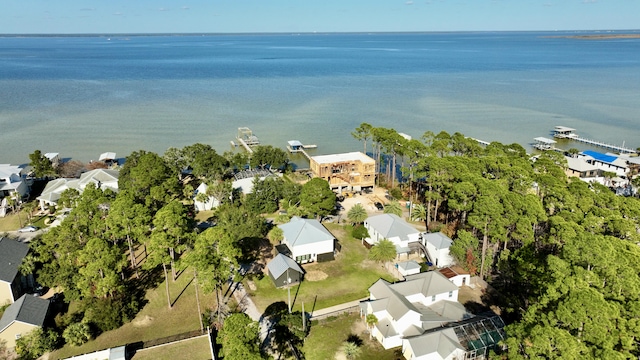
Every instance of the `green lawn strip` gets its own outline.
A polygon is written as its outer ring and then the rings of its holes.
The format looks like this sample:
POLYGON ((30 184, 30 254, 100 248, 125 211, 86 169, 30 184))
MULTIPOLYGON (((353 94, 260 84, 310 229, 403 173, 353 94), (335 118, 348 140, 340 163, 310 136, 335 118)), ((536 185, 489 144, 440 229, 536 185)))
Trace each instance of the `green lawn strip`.
MULTIPOLYGON (((365 259, 369 251, 357 240, 350 237, 342 226, 334 224, 327 224, 328 229, 339 239, 343 249, 334 261, 304 265, 304 269, 307 273, 314 272, 323 272, 328 275, 326 279, 318 281, 304 280, 300 285, 291 287, 291 299, 294 304, 294 309, 300 310, 303 301, 307 312, 320 309, 363 298, 368 296, 368 288, 381 277, 391 281, 394 279, 378 264, 365 259)), ((260 279, 253 280, 257 290, 250 291, 253 300, 259 310, 263 311, 269 305, 278 301, 288 301, 287 289, 276 289, 265 269, 265 275, 260 279)), ((245 284, 246 290, 251 288, 245 284)))
MULTIPOLYGON (((103 333, 95 339, 79 347, 67 346, 52 353, 51 359, 58 359, 141 341, 146 341, 166 337, 199 329, 199 324, 194 287, 190 282, 192 278, 191 273, 188 269, 177 279, 175 283, 170 280, 170 288, 171 300, 175 302, 172 309, 168 309, 164 280, 156 288, 147 292, 146 298, 148 302, 143 309, 139 312, 134 320, 117 329, 103 333), (184 290, 176 302, 176 298, 184 290)), ((199 291, 202 312, 208 308, 212 308, 215 303, 215 294, 204 294, 199 291)))
POLYGON ((396 360, 395 350, 385 350, 375 339, 370 340, 368 334, 354 329, 364 329, 364 325, 356 326, 356 322, 362 322, 358 314, 350 314, 328 319, 328 320, 318 323, 313 323, 309 335, 305 340, 303 350, 306 360, 317 360, 334 359, 337 352, 341 350, 343 344, 351 334, 357 335, 362 340, 363 344, 360 348, 362 352, 358 359, 396 360))
POLYGON ((19 217, 16 213, 11 212, 3 218, 0 218, 0 232, 14 231, 20 228, 20 219, 22 222, 22 224, 25 224, 27 220, 26 214, 21 213, 19 217))
POLYGON ((185 340, 178 343, 166 345, 136 352, 130 360, 162 360, 185 359, 202 360, 211 359, 210 347, 208 337, 200 337, 200 338, 185 340))

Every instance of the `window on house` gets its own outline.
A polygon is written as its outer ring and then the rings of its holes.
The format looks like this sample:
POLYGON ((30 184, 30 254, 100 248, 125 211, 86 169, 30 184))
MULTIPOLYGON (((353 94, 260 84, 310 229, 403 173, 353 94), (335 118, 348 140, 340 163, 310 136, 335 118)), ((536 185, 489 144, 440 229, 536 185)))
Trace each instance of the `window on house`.
POLYGON ((453 291, 450 291, 448 297, 451 298, 453 294, 453 291))
POLYGON ((433 295, 431 299, 431 301, 435 301, 436 299, 436 295, 433 295))
POLYGON ((21 338, 21 334, 19 333, 15 335, 15 338, 16 340, 21 338))

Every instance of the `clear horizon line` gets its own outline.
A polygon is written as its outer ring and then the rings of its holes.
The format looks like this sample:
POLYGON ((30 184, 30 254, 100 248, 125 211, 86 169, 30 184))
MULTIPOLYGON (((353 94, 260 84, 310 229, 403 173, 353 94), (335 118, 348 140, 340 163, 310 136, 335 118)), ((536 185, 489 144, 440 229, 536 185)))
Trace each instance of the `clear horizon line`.
POLYGON ((240 35, 289 35, 298 34, 302 35, 343 34, 432 34, 455 33, 521 33, 544 32, 640 32, 640 29, 593 29, 587 30, 583 29, 565 30, 559 30, 556 29, 552 30, 453 30, 431 31, 320 31, 280 32, 157 32, 139 33, 133 32, 129 33, 107 32, 83 33, 0 33, 0 37, 74 37, 72 36, 85 37, 120 36, 192 36, 196 35, 201 36, 240 35))

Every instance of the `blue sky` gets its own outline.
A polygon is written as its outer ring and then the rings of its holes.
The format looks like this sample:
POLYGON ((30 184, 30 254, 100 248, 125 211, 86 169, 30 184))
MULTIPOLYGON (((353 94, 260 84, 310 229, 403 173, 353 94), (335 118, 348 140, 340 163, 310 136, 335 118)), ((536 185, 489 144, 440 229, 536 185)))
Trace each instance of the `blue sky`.
POLYGON ((365 0, 116 0, 2 0, 0 14, 0 33, 11 34, 32 33, 222 33, 267 32, 361 32, 392 31, 481 31, 504 30, 608 30, 640 28, 640 0, 365 0))

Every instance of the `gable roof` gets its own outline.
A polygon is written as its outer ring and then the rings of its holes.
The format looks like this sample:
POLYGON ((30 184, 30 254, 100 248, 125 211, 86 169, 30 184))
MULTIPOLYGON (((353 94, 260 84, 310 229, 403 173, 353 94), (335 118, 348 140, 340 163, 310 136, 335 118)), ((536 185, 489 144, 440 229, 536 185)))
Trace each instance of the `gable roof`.
POLYGON ((10 283, 15 279, 23 259, 27 254, 29 250, 28 245, 6 238, 0 238, 0 280, 10 283))
POLYGON ((274 278, 278 278, 288 270, 293 270, 298 272, 302 274, 304 273, 303 269, 292 259, 282 254, 277 254, 267 265, 268 270, 272 274, 274 278))
POLYGON ((291 247, 296 246, 310 244, 334 239, 334 236, 318 221, 314 219, 305 219, 293 216, 288 223, 277 226, 282 229, 284 238, 291 247))
POLYGON ((406 339, 414 357, 418 357, 433 354, 432 359, 445 359, 457 350, 465 350, 460 343, 456 334, 452 328, 448 328, 441 331, 430 333, 424 335, 406 339))
POLYGON ((118 184, 119 172, 118 170, 104 169, 95 169, 81 174, 78 184, 82 190, 90 183, 96 184, 96 188, 100 188, 107 187, 113 190, 118 191, 118 184))
POLYGON ((49 306, 49 301, 41 298, 25 294, 14 303, 7 308, 0 320, 0 332, 4 331, 9 325, 15 321, 19 321, 25 323, 41 327, 44 322, 49 306))
POLYGON ((427 233, 423 235, 426 242, 431 244, 437 249, 442 249, 449 248, 453 242, 449 237, 439 231, 438 233, 427 233))
POLYGON ((402 219, 396 215, 387 213, 369 217, 366 221, 369 226, 374 229, 386 239, 397 237, 403 240, 408 240, 408 235, 419 233, 419 231, 411 226, 402 219))
POLYGON ((437 321, 442 322, 462 319, 466 313, 463 306, 455 303, 443 300, 437 302, 429 306, 422 305, 418 303, 411 303, 406 297, 420 293, 424 296, 428 297, 453 291, 458 289, 456 285, 451 282, 438 272, 434 271, 405 276, 405 281, 392 284, 381 278, 368 289, 376 305, 383 306, 386 311, 395 319, 399 319, 410 311, 421 315, 421 321, 437 321))

